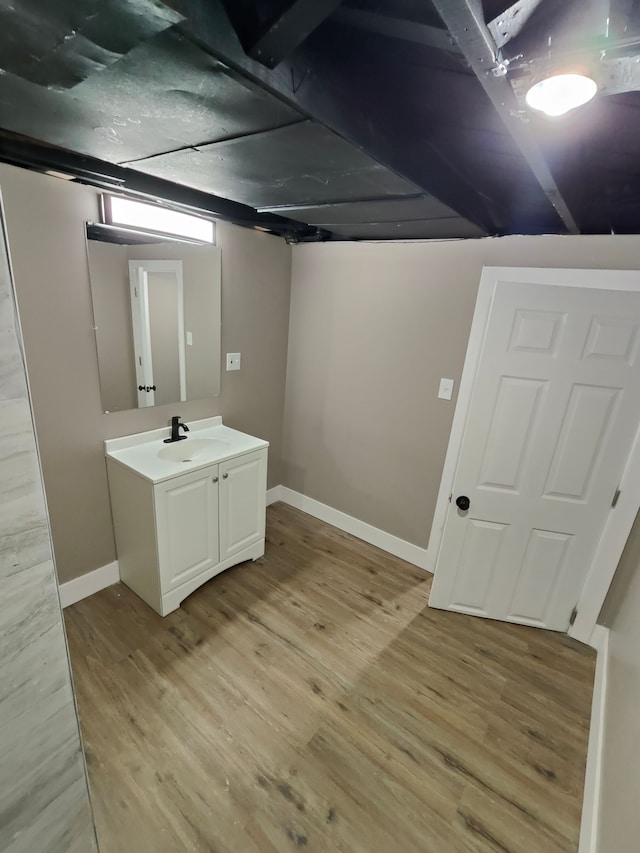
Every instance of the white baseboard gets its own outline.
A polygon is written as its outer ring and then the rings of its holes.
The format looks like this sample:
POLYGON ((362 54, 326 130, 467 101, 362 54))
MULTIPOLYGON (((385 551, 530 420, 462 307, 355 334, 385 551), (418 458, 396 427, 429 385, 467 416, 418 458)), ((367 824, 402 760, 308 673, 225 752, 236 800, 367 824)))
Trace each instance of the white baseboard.
POLYGON ((282 495, 282 489, 285 487, 279 485, 267 490, 266 496, 266 505, 268 506, 278 501, 283 500, 282 495))
POLYGON ((608 644, 609 629, 604 626, 596 624, 589 639, 588 644, 597 651, 599 651, 603 645, 608 644))
POLYGON ((284 486, 280 486, 269 491, 276 494, 273 500, 279 500, 305 512, 412 564, 426 570, 427 566, 427 553, 425 549, 408 542, 382 530, 284 486))
MULTIPOLYGON (((266 506, 282 501, 326 522, 421 568, 426 569, 426 550, 405 541, 388 533, 283 486, 279 484, 266 492, 266 506)), ((59 591, 62 607, 65 608, 119 581, 120 577, 118 561, 114 562, 60 585, 59 591)))
POLYGON ((115 561, 109 564, 92 571, 72 580, 59 585, 59 591, 62 608, 65 608, 111 585, 120 581, 119 563, 115 561))
POLYGON ((603 749, 607 686, 609 629, 602 626, 596 625, 589 644, 597 649, 597 658, 592 703, 582 814, 580 832, 579 853, 597 853, 598 845, 598 829, 603 749))

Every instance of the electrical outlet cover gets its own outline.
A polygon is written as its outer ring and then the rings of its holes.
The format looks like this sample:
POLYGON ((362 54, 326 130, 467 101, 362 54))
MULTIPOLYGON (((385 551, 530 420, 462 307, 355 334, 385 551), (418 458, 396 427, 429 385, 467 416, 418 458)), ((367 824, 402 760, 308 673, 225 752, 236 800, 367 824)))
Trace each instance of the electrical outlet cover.
POLYGON ((241 353, 226 353, 226 370, 229 371, 240 370, 241 362, 241 353))
POLYGON ((452 398, 454 383, 454 379, 441 378, 440 383, 439 389, 438 396, 441 399, 451 400, 452 398))

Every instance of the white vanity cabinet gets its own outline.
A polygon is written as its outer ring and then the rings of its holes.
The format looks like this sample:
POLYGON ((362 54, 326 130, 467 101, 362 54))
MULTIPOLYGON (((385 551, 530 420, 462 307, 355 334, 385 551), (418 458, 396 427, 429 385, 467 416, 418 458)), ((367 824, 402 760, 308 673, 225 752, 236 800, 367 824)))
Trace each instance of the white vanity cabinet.
MULTIPOLYGON (((202 464, 202 439, 189 444, 188 438, 173 455, 183 455, 185 460, 171 459, 162 471, 145 464, 146 449, 140 445, 122 449, 107 441, 107 464, 117 551, 121 580, 163 616, 176 609, 185 598, 202 584, 226 568, 249 559, 256 559, 264 554, 266 497, 267 443, 220 426, 218 444, 211 453, 221 458, 214 464, 202 464), (200 447, 200 463, 194 452, 192 461, 189 447, 200 447), (189 469, 181 474, 180 465, 189 469)), ((161 441, 153 445, 157 455, 168 452, 161 441)))
POLYGON ((266 453, 257 452, 237 459, 224 462, 219 465, 220 499, 219 515, 220 559, 225 561, 234 557, 256 542, 264 539, 265 529, 266 483, 266 453), (256 486, 264 480, 264 488, 262 492, 256 486))
POLYGON ((169 591, 194 578, 220 562, 219 535, 219 485, 218 464, 198 471, 160 483, 153 488, 154 508, 158 553, 158 569, 163 590, 169 591))

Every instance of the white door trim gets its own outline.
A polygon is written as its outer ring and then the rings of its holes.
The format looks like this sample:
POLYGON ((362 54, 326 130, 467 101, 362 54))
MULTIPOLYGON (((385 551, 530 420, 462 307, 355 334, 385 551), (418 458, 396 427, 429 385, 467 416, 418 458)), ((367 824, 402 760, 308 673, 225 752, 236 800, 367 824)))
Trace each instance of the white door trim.
MULTIPOLYGON (((132 291, 132 311, 134 346, 136 357, 136 369, 138 385, 152 385, 153 372, 148 369, 152 365, 151 352, 151 343, 149 331, 148 272, 173 273, 176 279, 176 304, 178 339, 179 392, 181 401, 187 400, 186 379, 186 352, 184 318, 184 299, 183 266, 182 261, 162 260, 129 260, 131 289, 136 284, 140 291, 140 300, 136 302, 132 291), (140 368, 138 356, 143 358, 145 368, 140 368)), ((154 392, 138 392, 139 406, 155 406, 154 392)))
MULTIPOLYGON (((427 571, 434 572, 440 547, 459 455, 486 330, 498 281, 633 292, 640 291, 640 271, 483 267, 483 268, 459 390, 427 552, 427 571)), ((616 509, 608 517, 582 592, 578 604, 578 617, 567 633, 576 639, 588 643, 640 504, 640 431, 634 443, 623 475, 621 493, 616 509)))
POLYGON ((153 385, 153 372, 150 337, 148 333, 149 323, 149 315, 147 277, 146 271, 143 266, 137 265, 133 262, 129 262, 130 290, 130 296, 136 379, 138 407, 146 407, 155 405, 154 391, 146 392, 144 388, 153 385))
POLYGON ((602 776, 605 730, 609 659, 609 629, 597 625, 593 638, 597 653, 596 666, 592 699, 586 768, 579 842, 579 853, 597 853, 598 845, 599 818, 602 784, 602 776))

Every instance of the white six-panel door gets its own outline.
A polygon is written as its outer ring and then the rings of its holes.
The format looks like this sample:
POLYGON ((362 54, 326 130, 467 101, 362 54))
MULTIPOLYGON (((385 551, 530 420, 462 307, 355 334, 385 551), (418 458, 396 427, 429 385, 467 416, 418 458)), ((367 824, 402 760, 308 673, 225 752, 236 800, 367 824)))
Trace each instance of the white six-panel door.
POLYGON ((638 366, 640 339, 640 293, 504 281, 496 284, 477 365, 464 366, 475 373, 459 449, 451 499, 440 540, 430 606, 565 631, 586 578, 640 422, 640 373, 638 366), (457 497, 469 497, 470 507, 464 512, 455 505, 457 497))

